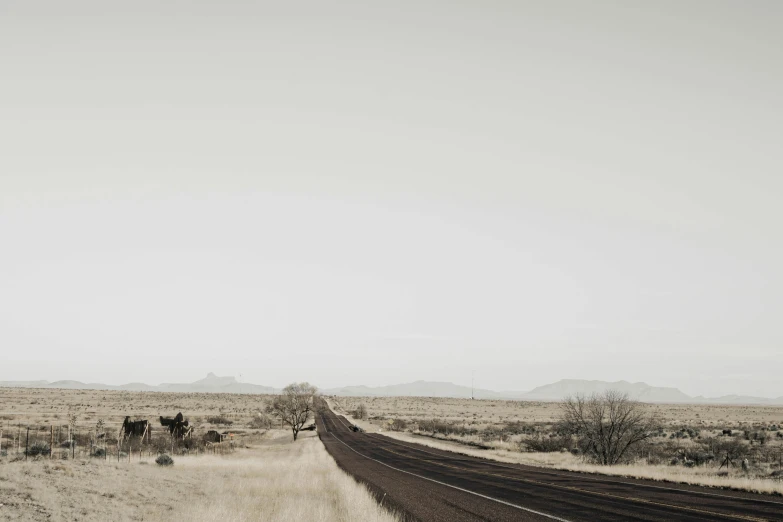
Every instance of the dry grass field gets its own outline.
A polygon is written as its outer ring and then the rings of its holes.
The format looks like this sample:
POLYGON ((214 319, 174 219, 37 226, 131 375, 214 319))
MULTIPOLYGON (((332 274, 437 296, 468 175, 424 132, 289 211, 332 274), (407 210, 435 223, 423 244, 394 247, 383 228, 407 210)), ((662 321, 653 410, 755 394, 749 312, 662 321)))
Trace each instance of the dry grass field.
MULTIPOLYGON (((447 398, 407 397, 334 397, 333 401, 347 411, 355 410, 359 404, 365 404, 372 418, 399 418, 411 421, 437 418, 444 421, 457 422, 480 428, 505 422, 552 423, 559 415, 559 405, 553 402, 490 400, 478 400, 447 398)), ((716 429, 748 427, 773 424, 783 425, 783 407, 720 405, 669 404, 647 404, 643 406, 660 414, 666 424, 673 428, 685 424, 702 429, 716 429)))
POLYGON ((333 409, 372 432, 380 431, 393 438, 499 461, 578 471, 729 488, 783 495, 783 407, 651 404, 642 406, 656 413, 662 421, 664 428, 639 457, 624 465, 606 466, 595 465, 559 445, 546 443, 557 439, 554 430, 559 412, 558 403, 400 397, 330 397, 329 402, 333 409), (728 445, 738 448, 741 454, 729 469, 721 467, 722 449, 728 445), (367 420, 357 419, 354 412, 361 404, 367 408, 367 420), (741 461, 748 458, 748 468, 743 471, 741 461), (541 445, 551 447, 544 451, 534 449, 541 445), (727 429, 732 430, 732 437, 722 434, 727 429))
MULTIPOLYGON (((176 512, 176 518, 196 521, 295 520, 332 521, 394 521, 398 518, 381 509, 367 490, 338 468, 313 432, 303 432, 294 444, 289 430, 253 428, 256 411, 263 410, 265 397, 245 395, 186 394, 0 389, 3 434, 0 462, 0 519, 26 521, 131 521, 169 521, 176 512), (69 450, 58 450, 51 456, 25 458, 12 447, 17 425, 51 426, 65 423, 69 412, 78 415, 77 431, 88 432, 101 419, 115 432, 125 415, 154 418, 161 414, 172 415, 179 410, 196 423, 197 434, 213 427, 228 428, 237 433, 234 451, 223 455, 204 454, 191 450, 187 455, 174 455, 174 465, 166 467, 155 464, 155 453, 123 454, 121 459, 92 457, 82 448, 73 459, 64 457, 69 450), (219 416, 234 423, 214 425, 205 419, 219 416)), ((48 442, 52 429, 48 427, 37 437, 48 442)))
POLYGON ((91 429, 100 418, 108 425, 108 431, 117 430, 126 415, 136 418, 156 419, 160 416, 173 416, 180 411, 199 427, 208 428, 208 417, 223 416, 237 423, 237 427, 241 428, 259 412, 263 411, 268 401, 268 396, 258 395, 199 393, 178 393, 35 389, 17 388, 0 388, 0 426, 9 427, 18 423, 41 426, 53 424, 67 425, 69 413, 76 414, 79 429, 91 429))

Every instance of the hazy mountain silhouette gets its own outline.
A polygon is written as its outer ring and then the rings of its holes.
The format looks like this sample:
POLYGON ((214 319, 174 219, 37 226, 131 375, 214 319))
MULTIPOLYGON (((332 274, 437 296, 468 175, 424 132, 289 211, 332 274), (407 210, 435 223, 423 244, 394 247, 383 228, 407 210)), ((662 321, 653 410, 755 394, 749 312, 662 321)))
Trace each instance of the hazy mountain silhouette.
POLYGON ((625 381, 610 382, 591 380, 564 379, 555 383, 538 387, 523 395, 525 399, 546 400, 560 400, 569 395, 600 393, 611 389, 626 393, 634 399, 646 402, 693 402, 693 398, 675 388, 661 387, 654 387, 642 382, 632 383, 625 381))
MULTIPOLYGON (((764 404, 775 405, 783 404, 783 396, 774 399, 768 398, 734 395, 715 398, 692 397, 675 388, 651 386, 645 383, 632 383, 625 381, 610 382, 593 380, 564 379, 554 383, 537 387, 530 391, 495 391, 477 388, 473 392, 475 399, 507 399, 549 401, 558 401, 570 395, 599 393, 611 389, 626 393, 632 398, 643 402, 668 403, 764 404)), ((322 394, 344 396, 417 396, 463 398, 471 398, 471 387, 444 382, 417 381, 412 383, 377 387, 359 386, 351 386, 322 390, 322 394)))
POLYGON ((471 387, 458 385, 448 382, 433 382, 420 380, 412 383, 375 387, 361 385, 322 390, 322 394, 331 395, 354 396, 416 396, 439 397, 461 397, 470 398, 472 393, 475 398, 496 399, 508 397, 499 392, 483 389, 476 389, 472 391, 471 387))
POLYGON ((83 383, 78 381, 64 380, 52 382, 44 381, 0 381, 0 387, 50 388, 69 389, 115 390, 136 391, 182 392, 223 393, 266 394, 276 394, 279 390, 272 387, 239 382, 233 377, 220 377, 210 372, 205 378, 191 383, 164 383, 157 386, 153 386, 142 383, 130 383, 117 386, 98 383, 83 383))
MULTIPOLYGON (((676 388, 651 386, 643 382, 633 383, 625 381, 610 382, 594 380, 563 379, 554 383, 538 387, 528 391, 496 391, 453 384, 449 382, 417 381, 411 383, 374 387, 361 385, 320 390, 324 395, 382 397, 401 397, 406 396, 456 398, 470 398, 472 393, 476 399, 507 399, 537 401, 558 401, 570 395, 598 393, 611 389, 626 393, 632 398, 643 402, 670 403, 783 405, 783 397, 773 398, 733 395, 711 398, 701 396, 691 397, 676 388)), ((191 383, 165 383, 155 386, 135 382, 117 386, 98 383, 84 383, 72 380, 48 381, 0 381, 0 387, 48 388, 139 391, 221 393, 265 394, 279 393, 279 388, 239 382, 233 377, 221 377, 210 372, 205 378, 191 383)))

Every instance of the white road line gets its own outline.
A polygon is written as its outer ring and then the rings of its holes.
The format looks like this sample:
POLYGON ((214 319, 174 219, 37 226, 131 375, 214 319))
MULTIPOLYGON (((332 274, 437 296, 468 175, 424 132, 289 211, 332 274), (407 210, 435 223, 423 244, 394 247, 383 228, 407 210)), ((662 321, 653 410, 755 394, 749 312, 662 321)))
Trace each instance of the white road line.
POLYGON ((330 432, 335 439, 357 454, 369 460, 373 461, 396 471, 407 474, 441 485, 455 489, 464 492, 505 505, 531 513, 562 522, 571 522, 566 519, 558 517, 545 513, 521 506, 488 496, 439 481, 423 476, 407 471, 396 468, 385 463, 367 456, 357 451, 336 436, 334 432, 330 432))

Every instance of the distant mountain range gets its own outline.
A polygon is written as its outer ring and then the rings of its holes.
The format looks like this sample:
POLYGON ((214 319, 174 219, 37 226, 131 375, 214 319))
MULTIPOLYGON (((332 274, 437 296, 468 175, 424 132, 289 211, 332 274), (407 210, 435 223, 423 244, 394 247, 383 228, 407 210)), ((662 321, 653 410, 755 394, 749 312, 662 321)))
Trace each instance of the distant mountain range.
POLYGON ((611 389, 620 391, 639 401, 655 403, 687 403, 783 405, 783 396, 774 399, 759 397, 731 395, 714 398, 692 397, 675 388, 651 386, 645 383, 632 383, 625 381, 610 382, 593 380, 564 379, 554 383, 537 387, 530 391, 495 391, 477 388, 473 390, 469 387, 446 382, 417 381, 412 383, 377 387, 353 386, 322 390, 322 394, 344 396, 416 396, 466 398, 473 396, 478 399, 504 399, 550 401, 558 401, 570 395, 598 393, 611 389))
POLYGON ((231 393, 254 394, 270 394, 279 393, 279 389, 271 387, 239 382, 233 377, 220 377, 210 372, 205 378, 191 383, 164 383, 157 386, 152 386, 142 383, 130 383, 118 386, 99 383, 83 383, 78 381, 66 380, 52 382, 46 381, 0 381, 0 387, 49 388, 70 389, 106 390, 169 392, 231 393))
MULTIPOLYGON (((675 388, 651 386, 645 383, 632 383, 625 381, 610 382, 593 380, 564 379, 554 383, 537 387, 530 391, 495 391, 458 385, 446 382, 417 381, 412 383, 375 387, 361 385, 320 390, 323 395, 382 397, 387 396, 395 397, 408 396, 462 398, 526 400, 545 401, 558 401, 570 395, 598 393, 611 389, 627 393, 630 397, 643 402, 660 403, 732 404, 783 405, 783 396, 775 398, 730 395, 714 398, 707 398, 702 396, 692 397, 675 388)), ((206 378, 190 383, 168 383, 152 386, 142 383, 130 383, 118 386, 67 380, 51 382, 47 381, 0 381, 0 387, 79 389, 172 392, 267 394, 279 393, 280 390, 272 387, 239 382, 233 377, 220 377, 210 372, 206 378)))

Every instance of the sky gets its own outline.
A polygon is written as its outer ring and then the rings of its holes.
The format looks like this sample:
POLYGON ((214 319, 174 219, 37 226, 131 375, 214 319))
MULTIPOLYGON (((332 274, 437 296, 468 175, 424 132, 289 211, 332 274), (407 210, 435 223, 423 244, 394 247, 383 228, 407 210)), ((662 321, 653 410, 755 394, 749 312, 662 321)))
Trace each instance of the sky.
POLYGON ((496 390, 525 390, 566 378, 641 381, 698 395, 781 396, 783 289, 783 65, 783 4, 775 1, 543 2, 404 0, 398 2, 72 1, 3 0, 0 4, 0 380, 71 379, 112 384, 190 382, 211 372, 277 388, 304 379, 324 388, 362 384, 374 386, 421 380, 450 382, 496 390))

